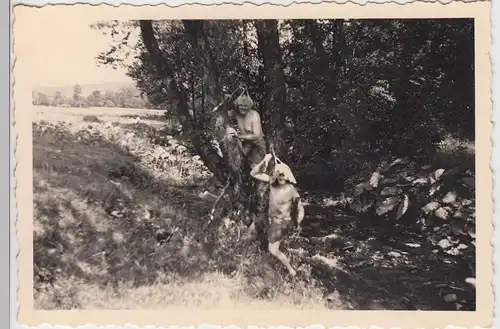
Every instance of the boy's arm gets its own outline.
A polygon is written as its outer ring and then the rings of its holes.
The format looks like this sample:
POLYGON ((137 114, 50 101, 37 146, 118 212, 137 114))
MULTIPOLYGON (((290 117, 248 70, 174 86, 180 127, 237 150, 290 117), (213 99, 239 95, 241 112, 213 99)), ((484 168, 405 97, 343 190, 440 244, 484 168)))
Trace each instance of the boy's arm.
POLYGON ((300 195, 297 190, 293 186, 293 192, 292 190, 294 202, 298 203, 297 204, 297 209, 296 207, 297 213, 297 226, 299 226, 303 219, 305 214, 305 211, 301 199, 300 195))
POLYGON ((267 154, 262 161, 258 163, 255 167, 253 167, 250 173, 250 175, 256 179, 266 183, 270 182, 270 176, 266 173, 264 172, 267 170, 267 166, 269 161, 271 157, 267 154))
POLYGON ((305 213, 303 205, 301 199, 299 198, 297 206, 298 215, 297 216, 297 223, 299 227, 304 217, 305 213))

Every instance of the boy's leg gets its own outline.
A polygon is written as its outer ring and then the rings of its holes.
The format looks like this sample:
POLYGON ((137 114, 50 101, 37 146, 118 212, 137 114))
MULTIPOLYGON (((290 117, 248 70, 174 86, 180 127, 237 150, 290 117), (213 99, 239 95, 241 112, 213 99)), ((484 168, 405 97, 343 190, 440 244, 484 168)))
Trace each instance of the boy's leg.
POLYGON ((280 244, 282 240, 288 232, 288 227, 289 223, 285 222, 277 222, 270 220, 268 230, 268 237, 269 243, 268 247, 270 253, 280 261, 287 269, 292 277, 296 275, 296 271, 292 266, 289 260, 284 253, 280 251, 280 244))
POLYGON ((289 260, 284 253, 279 250, 281 240, 277 240, 279 241, 271 242, 269 244, 269 249, 270 253, 280 261, 287 269, 292 277, 296 276, 296 271, 292 266, 289 260))

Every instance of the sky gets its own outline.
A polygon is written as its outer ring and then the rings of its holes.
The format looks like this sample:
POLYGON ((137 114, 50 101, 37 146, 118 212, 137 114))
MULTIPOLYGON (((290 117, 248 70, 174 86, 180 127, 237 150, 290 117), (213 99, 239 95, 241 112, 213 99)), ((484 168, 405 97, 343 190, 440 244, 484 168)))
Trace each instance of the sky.
POLYGON ((29 32, 32 34, 29 47, 30 51, 17 56, 22 56, 32 64, 32 78, 33 87, 63 87, 69 85, 103 83, 115 82, 119 83, 131 81, 123 68, 115 69, 103 66, 98 67, 95 58, 100 52, 109 49, 109 44, 111 37, 89 27, 91 22, 80 21, 76 24, 67 24, 64 19, 45 21, 45 24, 39 24, 29 32))

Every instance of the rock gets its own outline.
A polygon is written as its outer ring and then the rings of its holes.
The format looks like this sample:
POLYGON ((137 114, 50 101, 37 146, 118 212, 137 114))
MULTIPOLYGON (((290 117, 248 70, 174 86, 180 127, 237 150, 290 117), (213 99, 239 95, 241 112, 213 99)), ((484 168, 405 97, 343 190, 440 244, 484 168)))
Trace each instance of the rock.
POLYGON ((442 202, 447 204, 454 203, 456 201, 457 197, 457 193, 453 191, 450 191, 443 197, 442 202))
POLYGON ((417 179, 412 182, 414 186, 415 185, 422 185, 430 183, 428 182, 430 181, 426 178, 421 178, 417 179))
POLYGON ((124 240, 124 237, 122 233, 118 232, 113 232, 112 237, 113 242, 117 244, 121 244, 124 240))
POLYGON ((382 177, 378 171, 375 171, 370 178, 370 185, 373 187, 377 187, 378 185, 378 183, 382 177))
POLYGON ((456 256, 461 254, 459 250, 457 248, 453 248, 451 249, 446 251, 446 253, 451 255, 456 256))
POLYGON ((436 192, 440 190, 441 186, 439 185, 435 185, 437 186, 432 186, 429 191, 429 196, 433 196, 436 192))
POLYGON ((390 167, 392 167, 398 164, 407 164, 409 162, 408 159, 403 158, 399 158, 395 160, 390 164, 390 167))
POLYGON ((369 183, 359 183, 354 189, 354 196, 358 196, 365 192, 370 190, 373 188, 371 184, 369 183))
POLYGON ((430 202, 421 209, 427 214, 439 208, 439 203, 435 202, 430 202))
POLYGON ((475 239, 476 237, 475 229, 474 227, 470 227, 468 230, 468 232, 467 232, 471 238, 475 239))
POLYGON ((463 199, 462 201, 462 205, 464 206, 468 206, 468 205, 472 204, 472 201, 467 199, 463 199))
POLYGON ((448 303, 454 302, 458 299, 457 298, 456 294, 448 294, 443 297, 443 300, 448 303))
POLYGON ((452 245, 448 239, 443 239, 439 241, 438 244, 441 248, 445 249, 451 247, 452 245))
POLYGON ((448 211, 444 208, 438 208, 434 213, 436 217, 443 219, 447 219, 449 215, 448 211))
POLYGON ((118 218, 122 218, 123 217, 123 213, 121 211, 117 210, 113 210, 111 213, 111 215, 118 218))
POLYGON ((465 281, 467 283, 471 285, 475 288, 476 286, 476 278, 468 277, 470 278, 466 278, 465 281))
POLYGON ((384 187, 381 192, 380 195, 385 196, 391 196, 399 194, 402 192, 402 189, 398 187, 384 187))
POLYGON ((400 199, 398 197, 394 197, 394 196, 386 199, 378 205, 377 209, 376 210, 376 214, 380 216, 381 215, 386 213, 389 211, 390 211, 399 203, 400 199))
POLYGON ((436 181, 439 180, 442 175, 445 171, 445 169, 439 169, 434 172, 434 177, 433 177, 436 181))

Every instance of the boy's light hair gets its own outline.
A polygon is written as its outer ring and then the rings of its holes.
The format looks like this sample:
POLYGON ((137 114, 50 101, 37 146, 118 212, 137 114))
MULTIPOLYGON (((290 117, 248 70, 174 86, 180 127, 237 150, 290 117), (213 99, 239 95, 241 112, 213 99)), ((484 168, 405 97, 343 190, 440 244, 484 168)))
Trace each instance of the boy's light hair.
POLYGON ((247 90, 246 90, 234 101, 234 105, 237 107, 242 107, 246 109, 250 109, 254 107, 254 103, 247 90))

